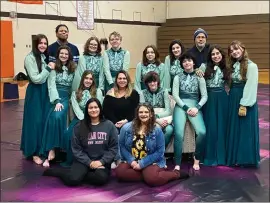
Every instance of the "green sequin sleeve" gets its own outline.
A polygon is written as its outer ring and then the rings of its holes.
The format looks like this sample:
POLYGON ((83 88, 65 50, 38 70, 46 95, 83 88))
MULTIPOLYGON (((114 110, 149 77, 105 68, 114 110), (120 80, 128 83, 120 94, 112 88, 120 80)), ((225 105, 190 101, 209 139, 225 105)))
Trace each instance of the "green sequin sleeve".
POLYGON ((77 92, 73 91, 71 96, 71 100, 72 108, 76 116, 79 120, 83 120, 84 118, 84 113, 81 109, 76 98, 76 93, 77 92))
POLYGON ((79 87, 80 82, 81 78, 81 77, 83 73, 86 69, 86 64, 84 56, 80 56, 79 59, 77 67, 75 71, 74 77, 72 85, 72 91, 77 91, 77 90, 79 87))
POLYGON ((179 77, 177 74, 174 78, 173 83, 173 87, 172 94, 175 101, 177 105, 181 107, 182 109, 185 105, 185 104, 181 99, 179 95, 179 88, 180 90, 179 85, 180 85, 179 82, 179 77))
POLYGON ((105 80, 105 77, 103 65, 103 60, 101 60, 101 67, 100 65, 101 69, 100 67, 99 78, 99 88, 102 90, 104 90, 104 86, 105 82, 104 84, 105 80))
POLYGON ((124 57, 123 66, 123 71, 124 69, 127 73, 129 71, 130 63, 130 52, 128 51, 127 50, 124 57))
POLYGON ((252 106, 256 103, 257 99, 258 80, 258 68, 256 64, 252 62, 251 61, 248 65, 247 74, 247 80, 245 86, 244 85, 243 95, 240 101, 240 104, 243 106, 252 106))
POLYGON ((47 79, 50 73, 50 70, 52 70, 48 67, 43 68, 41 72, 42 73, 39 73, 37 64, 35 58, 32 54, 28 54, 25 59, 24 64, 25 68, 27 72, 27 74, 30 78, 33 83, 38 84, 43 84, 47 79))
POLYGON ((169 94, 167 89, 165 89, 164 94, 164 95, 165 111, 162 112, 157 114, 159 118, 161 118, 166 117, 171 115, 171 111, 170 102, 169 94))
POLYGON ((160 85, 161 87, 166 88, 165 85, 166 85, 165 76, 165 72, 166 72, 164 63, 162 63, 158 66, 160 66, 160 72, 161 70, 160 75, 160 82, 161 80, 160 85))
POLYGON ((203 62, 199 68, 199 69, 205 73, 206 69, 206 64, 204 63, 203 62))
POLYGON ((100 102, 102 106, 104 98, 101 90, 101 89, 98 88, 96 94, 98 95, 96 95, 98 100, 100 101, 100 102))
POLYGON ((103 55, 103 71, 107 81, 108 81, 109 85, 113 83, 113 81, 110 70, 109 63, 109 59, 107 54, 106 51, 105 51, 103 55))
POLYGON ((170 85, 171 81, 170 68, 170 57, 168 56, 166 56, 165 61, 165 69, 164 84, 164 88, 169 89, 167 90, 171 91, 170 85))
POLYGON ((49 96, 50 100, 51 103, 55 104, 55 100, 56 101, 60 100, 58 92, 56 86, 56 71, 54 70, 52 70, 49 76, 47 81, 48 89, 49 96))
POLYGON ((141 92, 141 62, 137 64, 135 78, 134 85, 134 89, 139 93, 141 92))
POLYGON ((145 102, 145 98, 143 92, 141 92, 139 93, 140 99, 140 103, 144 103, 145 102))
POLYGON ((199 86, 201 97, 200 102, 199 100, 198 106, 199 104, 201 108, 207 101, 208 97, 206 85, 205 79, 202 77, 203 78, 198 78, 199 80, 199 86))

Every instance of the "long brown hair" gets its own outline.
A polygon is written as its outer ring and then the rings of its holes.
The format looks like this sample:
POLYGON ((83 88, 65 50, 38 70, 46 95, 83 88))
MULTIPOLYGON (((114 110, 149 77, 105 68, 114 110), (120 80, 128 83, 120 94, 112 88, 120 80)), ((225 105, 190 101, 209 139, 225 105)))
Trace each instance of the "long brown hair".
POLYGON ((128 73, 129 72, 127 72, 123 70, 122 70, 118 72, 115 78, 114 87, 114 93, 116 97, 119 92, 119 88, 117 82, 117 81, 119 74, 122 74, 120 73, 124 74, 127 80, 127 84, 126 89, 125 98, 129 97, 131 94, 133 89, 132 86, 130 77, 128 73))
POLYGON ((180 56, 185 52, 185 48, 183 44, 180 40, 174 40, 170 43, 169 48, 170 64, 171 65, 173 65, 173 63, 176 59, 176 58, 173 53, 172 51, 172 47, 176 44, 178 44, 181 48, 181 52, 180 56))
POLYGON ((39 34, 37 35, 33 38, 33 42, 32 51, 36 61, 39 73, 42 71, 42 65, 41 54, 45 54, 43 55, 48 56, 48 38, 43 34, 39 34), (47 47, 45 51, 43 52, 45 53, 40 53, 39 48, 38 50, 38 46, 42 39, 45 39, 47 43, 47 47))
POLYGON ((98 38, 93 36, 94 37, 90 37, 86 42, 84 46, 84 50, 83 55, 89 55, 89 46, 91 41, 94 40, 97 42, 97 49, 96 53, 97 55, 101 55, 101 46, 100 42, 98 38))
POLYGON ((228 67, 227 66, 226 59, 226 55, 224 51, 220 45, 215 44, 210 47, 207 57, 207 66, 205 72, 204 78, 206 79, 210 79, 215 73, 214 66, 215 68, 215 64, 212 59, 212 51, 215 49, 217 49, 220 53, 222 56, 222 58, 218 65, 221 70, 223 74, 223 78, 229 85, 230 83, 230 71, 228 67))
POLYGON ((84 81, 87 75, 91 74, 92 78, 93 81, 91 86, 88 88, 90 92, 90 94, 92 98, 96 98, 96 84, 95 80, 94 75, 90 70, 85 70, 82 75, 79 87, 77 91, 76 92, 76 98, 78 102, 80 102, 82 98, 83 95, 82 92, 87 89, 84 84, 84 81))
POLYGON ((152 48, 155 54, 155 65, 159 66, 161 63, 159 53, 156 47, 157 46, 151 45, 147 45, 149 46, 146 46, 143 52, 142 62, 144 66, 147 66, 149 63, 147 57, 146 58, 147 50, 148 48, 152 48))
POLYGON ((231 43, 228 47, 228 57, 229 55, 228 64, 230 65, 228 65, 232 73, 233 71, 233 67, 234 63, 238 60, 231 56, 231 48, 235 49, 239 49, 239 48, 243 50, 243 53, 241 58, 239 62, 240 62, 240 73, 243 81, 246 81, 247 78, 246 77, 248 65, 248 54, 245 45, 241 42, 237 40, 235 40, 231 42, 231 43))
POLYGON ((133 134, 136 135, 137 135, 139 131, 142 124, 140 119, 139 118, 139 111, 140 107, 145 107, 149 110, 150 116, 149 120, 146 126, 146 130, 145 135, 146 135, 154 130, 155 126, 156 119, 153 107, 150 104, 146 103, 140 103, 137 107, 135 111, 135 118, 133 120, 132 124, 133 134))
POLYGON ((74 72, 76 67, 76 63, 73 60, 73 58, 71 50, 67 45, 62 45, 58 48, 57 53, 55 67, 55 71, 57 72, 61 72, 61 73, 63 72, 62 67, 63 65, 59 58, 60 52, 64 49, 68 51, 69 56, 67 61, 65 65, 68 69, 68 73, 70 74, 74 72))

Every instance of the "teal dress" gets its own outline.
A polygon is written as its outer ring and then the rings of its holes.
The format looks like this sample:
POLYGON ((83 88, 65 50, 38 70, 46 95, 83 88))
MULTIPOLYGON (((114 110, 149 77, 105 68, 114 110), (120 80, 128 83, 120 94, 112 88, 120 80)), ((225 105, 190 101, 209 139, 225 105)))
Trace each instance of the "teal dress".
POLYGON ((196 143, 195 156, 197 160, 202 160, 204 155, 206 130, 201 109, 206 102, 208 97, 207 92, 205 79, 197 76, 194 71, 191 73, 184 72, 174 77, 173 86, 173 91, 172 95, 176 103, 173 114, 173 122, 175 138, 174 139, 174 153, 176 165, 180 165, 182 157, 182 148, 185 131, 185 126, 187 118, 193 127, 195 131, 196 135, 196 143), (198 114, 194 117, 192 117, 187 114, 187 109, 194 107, 198 109, 198 114))
POLYGON ((20 148, 23 154, 26 158, 30 158, 33 156, 41 156, 40 151, 42 143, 42 133, 43 127, 48 109, 46 109, 46 105, 49 101, 47 85, 46 81, 51 71, 51 70, 47 65, 45 61, 45 56, 41 54, 42 64, 42 70, 43 71, 39 72, 35 58, 32 52, 26 56, 24 63, 25 68, 29 79, 29 83, 26 92, 24 104, 24 109, 22 127, 21 143, 20 148))
POLYGON ((164 87, 168 89, 170 93, 171 91, 172 93, 173 80, 175 76, 183 72, 183 68, 181 67, 179 59, 175 59, 171 64, 170 56, 168 54, 165 59, 165 72, 164 83, 164 87))
POLYGON ((69 74, 66 66, 62 66, 63 73, 54 71, 56 70, 51 71, 50 75, 48 79, 48 88, 50 100, 50 109, 47 116, 45 121, 44 126, 42 145, 42 149, 41 154, 47 155, 50 150, 57 148, 63 149, 65 145, 64 133, 67 128, 68 124, 68 118, 69 104, 71 89, 72 81, 73 83, 74 73, 69 74), (61 111, 54 111, 55 107, 57 103, 61 103, 64 107, 61 111))
POLYGON ((93 55, 84 55, 80 56, 77 68, 76 69, 74 78, 72 86, 72 91, 76 91, 79 87, 82 75, 85 70, 90 70, 94 74, 94 78, 96 83, 96 87, 101 88, 99 89, 104 90, 105 75, 107 78, 109 70, 104 70, 103 63, 103 56, 99 55, 95 55, 91 54, 93 55))
POLYGON ((113 88, 113 83, 115 82, 115 78, 117 74, 120 70, 123 70, 127 72, 129 71, 130 61, 130 55, 129 51, 125 50, 121 48, 117 50, 115 50, 111 48, 111 49, 106 50, 104 53, 104 70, 109 70, 109 73, 108 78, 106 75, 105 90, 105 94, 112 86, 113 88))
MULTIPOLYGON (((142 90, 141 94, 140 95, 140 102, 142 103, 146 102, 151 104, 153 108, 164 108, 164 112, 163 112, 156 114, 157 119, 159 118, 163 119, 162 118, 172 115, 172 111, 171 108, 169 95, 168 90, 163 88, 159 88, 156 92, 153 93, 151 92, 147 89, 142 90)), ((170 124, 163 129, 162 129, 164 133, 165 139, 165 147, 167 147, 171 140, 173 133, 173 126, 170 124)))
POLYGON ((144 84, 144 77, 148 72, 153 71, 157 73, 159 75, 160 79, 160 87, 165 88, 166 88, 165 85, 164 81, 165 75, 165 68, 164 63, 161 63, 158 67, 156 64, 152 63, 150 63, 146 66, 140 62, 137 64, 135 78, 135 82, 134 86, 135 90, 139 93, 146 88, 144 84))
MULTIPOLYGON (((203 164, 208 166, 225 165, 226 163, 226 150, 225 146, 227 130, 229 105, 229 97, 225 89, 225 82, 223 79, 223 73, 219 67, 215 66, 214 68, 215 72, 210 79, 206 79, 206 84, 208 95, 208 99, 206 103, 202 108, 203 116, 206 128, 205 154, 204 157, 203 164)), ((206 65, 202 64, 200 68, 204 73, 206 69, 206 65)))
POLYGON ((252 166, 259 167, 260 158, 259 149, 260 151, 259 140, 259 125, 258 110, 257 99, 258 77, 258 68, 256 64, 249 60, 246 78, 247 78, 246 82, 243 82, 240 73, 240 63, 236 62, 233 66, 232 83, 229 95, 229 118, 227 135, 226 142, 226 149, 227 165, 232 166, 236 165, 241 166, 252 166), (240 105, 247 107, 247 112, 246 116, 242 117, 238 115, 240 105))

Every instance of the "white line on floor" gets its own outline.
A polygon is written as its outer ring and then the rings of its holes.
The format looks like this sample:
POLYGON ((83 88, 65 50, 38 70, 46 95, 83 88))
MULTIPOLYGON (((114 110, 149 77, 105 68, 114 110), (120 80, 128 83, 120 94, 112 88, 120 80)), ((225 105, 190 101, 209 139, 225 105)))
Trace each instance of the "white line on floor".
POLYGON ((136 190, 135 190, 124 195, 110 201, 111 202, 122 202, 130 198, 131 197, 136 195, 142 192, 143 190, 144 189, 140 188, 136 190))
POLYGON ((15 177, 10 177, 8 178, 7 178, 3 180, 1 180, 1 183, 12 179, 15 177))
POLYGON ((260 160, 260 164, 261 163, 266 160, 270 158, 266 156, 265 158, 264 156, 264 158, 260 160))

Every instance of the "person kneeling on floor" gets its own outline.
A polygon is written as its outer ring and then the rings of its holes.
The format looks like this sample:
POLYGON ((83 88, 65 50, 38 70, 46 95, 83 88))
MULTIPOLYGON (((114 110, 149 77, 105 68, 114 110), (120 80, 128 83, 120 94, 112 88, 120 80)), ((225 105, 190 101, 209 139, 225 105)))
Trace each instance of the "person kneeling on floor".
POLYGON ((144 181, 147 185, 152 186, 158 186, 163 185, 173 180, 182 179, 186 179, 190 176, 186 173, 176 170, 170 171, 166 169, 166 163, 164 155, 165 149, 165 144, 164 135, 161 128, 155 125, 155 120, 156 120, 154 112, 153 107, 148 104, 144 103, 143 104, 139 104, 136 110, 135 117, 133 121, 128 123, 123 126, 120 132, 119 139, 119 143, 121 158, 124 163, 120 163, 118 167, 115 170, 118 180, 123 181, 144 181))
POLYGON ((104 119, 102 107, 98 99, 92 97, 87 103, 85 107, 85 118, 76 125, 74 129, 74 134, 72 138, 72 151, 74 156, 74 160, 70 168, 51 168, 44 171, 43 176, 50 176, 59 177, 65 185, 72 186, 80 185, 84 181, 93 185, 105 185, 109 180, 111 169, 111 165, 118 151, 118 131, 111 121, 104 119))

